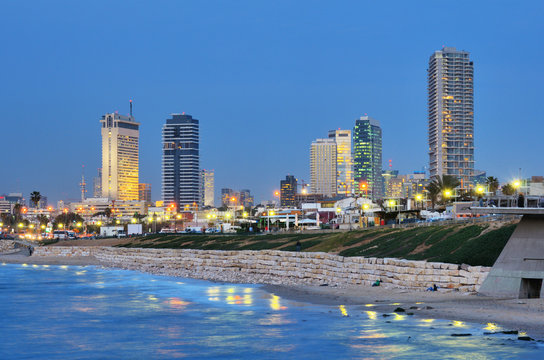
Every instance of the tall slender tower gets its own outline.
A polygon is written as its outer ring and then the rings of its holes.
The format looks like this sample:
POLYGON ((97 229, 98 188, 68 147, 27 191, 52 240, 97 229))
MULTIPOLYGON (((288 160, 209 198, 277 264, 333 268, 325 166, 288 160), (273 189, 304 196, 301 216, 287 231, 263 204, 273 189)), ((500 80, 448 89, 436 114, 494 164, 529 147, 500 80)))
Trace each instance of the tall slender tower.
POLYGON ((341 195, 350 196, 353 191, 353 168, 352 145, 352 135, 351 130, 338 130, 329 130, 329 139, 334 139, 337 147, 337 194, 341 195))
POLYGON ((214 187, 214 170, 202 169, 201 172, 201 183, 202 189, 201 187, 202 204, 205 206, 209 206, 214 207, 214 198, 215 194, 214 187))
POLYGON ((162 132, 163 153, 162 160, 162 196, 166 206, 173 203, 179 209, 187 206, 194 208, 200 206, 202 201, 200 184, 201 180, 199 156, 199 121, 191 116, 183 114, 172 114, 163 127, 162 132))
POLYGON ((429 60, 428 77, 428 131, 430 166, 430 177, 432 178, 444 175, 451 175, 457 177, 461 183, 461 188, 467 189, 473 186, 472 179, 474 171, 474 115, 473 92, 473 63, 469 57, 469 53, 465 51, 459 51, 451 47, 446 47, 439 51, 435 51, 429 60))
POLYGON ((102 116, 101 122, 102 148, 102 178, 101 195, 112 200, 138 200, 139 168, 139 123, 135 121, 133 116, 124 116, 117 113, 109 113, 102 116))
POLYGON ((337 172, 337 147, 336 142, 332 139, 317 139, 311 143, 310 159, 311 191, 314 194, 321 194, 327 196, 335 196, 337 188, 336 182, 337 172))
POLYGON ((368 116, 363 116, 356 120, 353 132, 353 151, 355 190, 356 193, 366 196, 374 200, 383 197, 382 174, 382 132, 379 121, 368 116))

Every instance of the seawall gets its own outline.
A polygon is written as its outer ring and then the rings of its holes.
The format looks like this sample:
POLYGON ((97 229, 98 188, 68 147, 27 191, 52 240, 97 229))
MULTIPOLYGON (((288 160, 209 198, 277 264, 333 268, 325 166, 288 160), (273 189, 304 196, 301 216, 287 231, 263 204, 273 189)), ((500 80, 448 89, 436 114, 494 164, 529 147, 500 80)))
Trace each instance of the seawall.
POLYGON ((455 289, 465 292, 477 291, 491 268, 478 266, 461 266, 453 264, 385 258, 345 257, 326 253, 312 252, 289 252, 273 250, 247 251, 200 250, 178 249, 154 249, 99 247, 56 247, 36 247, 33 256, 92 256, 107 266, 136 270, 166 275, 230 282, 296 285, 319 285, 324 284, 341 286, 350 285, 370 286, 375 280, 380 279, 384 287, 422 290, 435 284, 441 288, 455 289))

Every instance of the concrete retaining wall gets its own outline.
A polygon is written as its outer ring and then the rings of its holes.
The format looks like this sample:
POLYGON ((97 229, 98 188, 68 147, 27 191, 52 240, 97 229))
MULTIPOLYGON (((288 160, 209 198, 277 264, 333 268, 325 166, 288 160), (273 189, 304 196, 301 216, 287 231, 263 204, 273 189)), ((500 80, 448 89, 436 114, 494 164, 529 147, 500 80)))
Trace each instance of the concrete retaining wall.
POLYGON ((325 284, 334 285, 359 285, 370 286, 376 279, 380 279, 384 287, 415 289, 423 289, 435 284, 442 288, 457 289, 461 291, 477 291, 490 270, 486 267, 461 266, 454 264, 384 258, 344 257, 325 253, 305 252, 300 253, 271 250, 249 251, 196 250, 176 249, 145 249, 98 247, 56 247, 37 247, 33 256, 93 256, 107 265, 121 268, 139 270, 159 274, 229 282, 260 283, 292 285, 302 284, 315 285, 325 284))

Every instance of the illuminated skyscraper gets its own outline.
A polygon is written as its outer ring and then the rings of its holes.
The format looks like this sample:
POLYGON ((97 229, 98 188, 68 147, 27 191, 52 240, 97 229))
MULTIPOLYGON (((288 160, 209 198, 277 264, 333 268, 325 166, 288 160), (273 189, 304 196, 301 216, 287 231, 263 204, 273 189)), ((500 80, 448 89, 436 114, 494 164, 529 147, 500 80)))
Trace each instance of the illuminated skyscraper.
POLYGON ((382 131, 378 121, 368 116, 363 116, 356 121, 353 133, 353 151, 355 190, 356 193, 366 196, 374 200, 383 197, 382 176, 382 131))
POLYGON ((139 195, 138 191, 139 177, 139 123, 135 121, 133 115, 125 116, 115 113, 109 113, 104 115, 100 121, 102 127, 101 131, 102 139, 102 177, 101 196, 113 200, 139 200, 139 195))
POLYGON ((329 139, 334 139, 337 147, 337 194, 349 196, 353 191, 353 168, 352 145, 352 139, 351 130, 337 130, 329 130, 329 139))
POLYGON ((202 204, 205 206, 209 206, 214 207, 214 170, 210 170, 202 169, 201 174, 201 183, 202 187, 201 191, 202 197, 202 204))
POLYGON ((455 50, 455 48, 446 47, 439 51, 435 51, 429 60, 428 77, 428 131, 430 166, 430 178, 445 175, 451 175, 457 177, 461 183, 461 188, 467 189, 472 187, 472 178, 474 171, 474 116, 473 93, 473 63, 470 59, 468 52, 455 50))
POLYGON ((314 194, 321 194, 327 196, 333 196, 336 194, 337 186, 336 182, 337 172, 337 149, 336 142, 332 139, 316 139, 311 145, 310 159, 311 191, 314 194))
POLYGON ((162 165, 162 195, 165 205, 174 203, 177 208, 180 209, 188 207, 195 208, 201 205, 201 189, 200 182, 201 178, 199 162, 199 121, 191 116, 183 114, 172 114, 171 118, 167 119, 162 131, 163 152, 162 165))
POLYGON ((280 207, 296 207, 295 197, 297 192, 297 179, 291 175, 287 175, 285 180, 280 180, 280 207))

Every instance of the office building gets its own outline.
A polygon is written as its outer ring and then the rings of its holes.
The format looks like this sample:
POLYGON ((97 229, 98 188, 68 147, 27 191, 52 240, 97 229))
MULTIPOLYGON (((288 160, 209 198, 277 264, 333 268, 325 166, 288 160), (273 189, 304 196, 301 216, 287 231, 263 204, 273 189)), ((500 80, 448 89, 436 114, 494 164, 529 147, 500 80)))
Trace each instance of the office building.
POLYGON ((317 139, 311 143, 310 160, 310 171, 311 179, 310 183, 311 189, 311 193, 316 194, 321 194, 328 197, 335 196, 337 189, 337 184, 336 180, 337 174, 337 148, 335 140, 331 139, 317 139))
POLYGON ((163 154, 162 163, 162 197, 166 204, 175 204, 176 208, 180 209, 190 207, 194 209, 201 205, 200 184, 199 137, 199 121, 191 116, 183 114, 172 114, 171 118, 167 119, 162 131, 163 154))
POLYGON ((285 179, 280 181, 280 207, 296 207, 295 197, 297 192, 297 179, 291 175, 287 175, 285 179))
POLYGON ((352 135, 351 130, 338 130, 329 130, 329 139, 335 140, 337 148, 337 194, 340 195, 350 196, 353 192, 353 168, 352 145, 352 135))
POLYGON ((383 197, 382 174, 382 132, 379 121, 369 116, 363 116, 356 120, 353 132, 353 152, 355 191, 356 193, 374 200, 379 199, 383 197))
POLYGON ((215 194, 214 189, 214 170, 202 169, 201 174, 201 182, 202 190, 201 188, 202 202, 203 206, 214 207, 214 198, 215 194))
POLYGON ((102 139, 102 197, 112 200, 138 200, 139 168, 139 124, 132 115, 124 116, 117 113, 109 113, 104 115, 100 121, 102 127, 101 131, 102 139))
POLYGON ((250 190, 248 189, 241 189, 239 193, 239 202, 242 206, 247 207, 252 207, 254 204, 254 198, 251 194, 250 190))
POLYGON ((439 51, 435 51, 429 60, 428 77, 428 129, 430 168, 430 179, 445 175, 451 175, 457 177, 461 183, 461 189, 467 189, 473 186, 474 158, 474 138, 473 65, 468 52, 446 47, 439 51))

